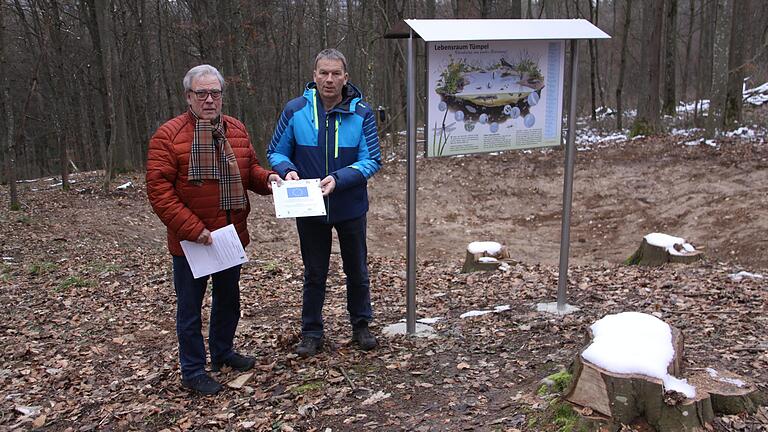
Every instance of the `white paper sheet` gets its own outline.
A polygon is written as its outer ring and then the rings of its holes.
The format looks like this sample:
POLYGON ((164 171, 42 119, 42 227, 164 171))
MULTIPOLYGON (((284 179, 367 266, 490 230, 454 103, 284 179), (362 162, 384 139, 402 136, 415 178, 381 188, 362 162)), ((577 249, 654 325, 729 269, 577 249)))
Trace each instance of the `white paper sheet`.
POLYGON ((320 185, 320 179, 304 179, 298 180, 283 181, 278 187, 277 182, 272 182, 272 188, 276 217, 279 218, 289 218, 326 215, 326 211, 320 185))
POLYGON ((231 224, 210 233, 213 240, 212 245, 205 245, 189 241, 181 241, 180 243, 195 278, 199 278, 208 275, 242 264, 248 261, 247 257, 233 224, 231 224))

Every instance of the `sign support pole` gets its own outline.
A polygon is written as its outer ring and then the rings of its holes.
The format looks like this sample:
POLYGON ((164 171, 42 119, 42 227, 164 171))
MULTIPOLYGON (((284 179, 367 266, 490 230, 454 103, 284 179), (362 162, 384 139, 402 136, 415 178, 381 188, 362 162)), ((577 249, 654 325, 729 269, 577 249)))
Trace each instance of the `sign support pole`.
POLYGON ((558 283, 557 304, 557 311, 561 313, 565 312, 567 299, 568 260, 570 237, 570 222, 572 198, 575 149, 576 117, 578 57, 578 40, 572 39, 570 43, 571 47, 570 93, 568 120, 568 127, 564 171, 563 205, 558 283))
POLYGON ((415 291, 416 281, 416 110, 415 95, 416 89, 415 78, 414 33, 412 28, 409 32, 408 46, 407 83, 407 201, 407 288, 406 308, 407 310, 406 325, 407 334, 412 335, 416 333, 416 295, 415 291))

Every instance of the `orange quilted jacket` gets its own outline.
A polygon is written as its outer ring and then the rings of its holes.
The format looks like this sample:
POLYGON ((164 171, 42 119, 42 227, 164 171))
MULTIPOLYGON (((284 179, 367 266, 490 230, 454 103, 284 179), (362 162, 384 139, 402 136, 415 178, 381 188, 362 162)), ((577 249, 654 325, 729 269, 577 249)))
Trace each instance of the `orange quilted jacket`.
MULTIPOLYGON (((189 156, 194 133, 194 117, 187 112, 163 124, 149 141, 146 180, 148 198, 154 211, 166 226, 168 247, 172 255, 184 256, 179 241, 186 240, 195 241, 205 228, 211 231, 227 225, 227 212, 219 208, 218 181, 205 179, 201 185, 188 183, 189 156)), ((265 196, 271 193, 268 187, 268 177, 273 172, 265 169, 260 166, 244 125, 235 118, 222 115, 223 120, 226 124, 226 135, 237 160, 244 188, 265 196)), ((250 241, 247 226, 247 217, 251 207, 249 203, 244 210, 230 210, 230 218, 236 229, 244 248, 250 241)))

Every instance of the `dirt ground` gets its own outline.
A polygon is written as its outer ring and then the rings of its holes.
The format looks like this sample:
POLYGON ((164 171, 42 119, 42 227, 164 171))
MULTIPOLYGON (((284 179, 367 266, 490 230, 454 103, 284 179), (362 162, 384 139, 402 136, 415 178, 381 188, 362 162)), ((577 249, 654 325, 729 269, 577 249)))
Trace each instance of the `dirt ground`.
MULTIPOLYGON (((684 238, 713 259, 733 262, 748 268, 768 268, 768 148, 766 143, 726 140, 718 147, 682 145, 680 136, 615 142, 599 149, 577 152, 572 203, 570 262, 575 264, 620 263, 632 254, 647 233, 660 232, 684 238)), ((559 262, 562 211, 564 151, 560 149, 447 158, 419 158, 417 164, 417 258, 457 262, 463 260, 466 246, 471 241, 496 241, 508 246, 513 258, 522 262, 555 265, 559 262)), ((402 158, 388 160, 381 171, 370 182, 369 249, 372 254, 390 257, 405 256, 406 186, 406 163, 402 158)), ((267 215, 270 230, 255 230, 253 239, 269 248, 283 250, 298 242, 293 221, 279 221, 273 225, 271 201, 257 198, 253 217, 256 224, 260 214, 267 215)))
MULTIPOLYGON (((374 324, 381 346, 370 354, 357 351, 350 344, 340 259, 334 255, 325 310, 328 350, 314 358, 302 361, 292 352, 299 335, 302 271, 293 220, 275 220, 271 199, 252 195, 250 262, 242 268, 242 314, 236 342, 239 350, 257 357, 257 370, 242 388, 228 387, 216 397, 194 397, 180 387, 175 332, 175 302, 164 228, 149 208, 141 174, 119 176, 113 186, 132 181, 131 188, 106 194, 99 192, 99 173, 79 173, 68 193, 55 186, 56 178, 21 183, 21 211, 0 210, 0 430, 91 430, 428 431, 556 431, 565 426, 551 417, 551 400, 536 395, 541 379, 568 366, 583 346, 589 325, 606 314, 627 311, 652 313, 684 332, 686 369, 712 367, 729 369, 764 391, 768 382, 768 292, 766 279, 733 280, 729 275, 740 270, 768 274, 768 145, 763 140, 723 139, 717 147, 683 145, 680 137, 665 136, 604 144, 576 155, 569 278, 569 303, 582 307, 580 313, 559 317, 536 312, 535 303, 555 300, 561 223, 563 151, 552 150, 418 160, 418 242, 417 316, 443 318, 434 325, 438 339, 381 336, 382 327, 405 318, 405 161, 391 156, 370 183, 369 246, 374 324), (628 267, 621 264, 651 231, 684 237, 706 253, 706 260, 690 266, 628 267), (507 272, 459 273, 467 244, 476 240, 494 240, 507 245, 516 261, 507 272), (508 310, 472 318, 460 318, 464 312, 510 305, 508 310)), ((763 407, 755 414, 723 416, 713 423, 714 430, 767 431, 768 413, 763 407)), ((240 374, 226 370, 214 377, 228 383, 240 374)), ((7 204, 8 186, 1 185, 0 195, 7 204)))

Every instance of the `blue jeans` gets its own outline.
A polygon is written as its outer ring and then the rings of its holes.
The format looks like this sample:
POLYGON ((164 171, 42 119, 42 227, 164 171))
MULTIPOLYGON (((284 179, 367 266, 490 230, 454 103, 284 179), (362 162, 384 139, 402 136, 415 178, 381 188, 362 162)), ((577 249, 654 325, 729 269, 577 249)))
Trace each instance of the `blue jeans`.
POLYGON ((331 224, 323 223, 314 218, 296 218, 304 269, 303 301, 302 312, 302 336, 323 337, 322 309, 324 304, 332 241, 332 229, 335 228, 339 239, 343 268, 346 278, 347 300, 347 310, 353 328, 366 326, 373 319, 370 298, 370 289, 367 262, 366 226, 366 215, 355 219, 331 224))
MULTIPOLYGON (((186 257, 173 255, 173 265, 174 283, 177 301, 176 325, 179 347, 179 354, 182 378, 189 379, 205 373, 206 353, 202 333, 201 311, 209 276, 194 279, 186 257)), ((210 275, 213 287, 208 340, 212 363, 221 363, 233 354, 233 341, 240 315, 240 296, 239 289, 240 265, 210 275)))

